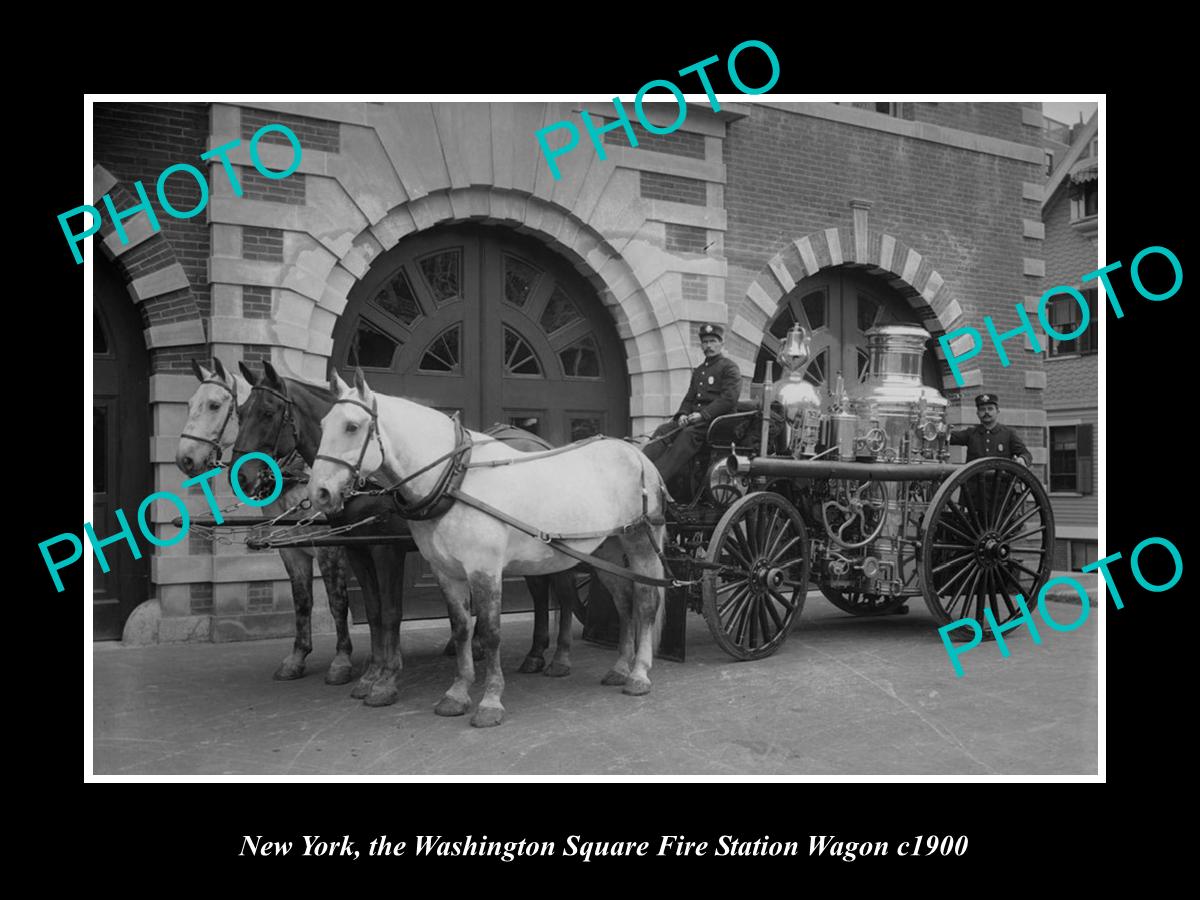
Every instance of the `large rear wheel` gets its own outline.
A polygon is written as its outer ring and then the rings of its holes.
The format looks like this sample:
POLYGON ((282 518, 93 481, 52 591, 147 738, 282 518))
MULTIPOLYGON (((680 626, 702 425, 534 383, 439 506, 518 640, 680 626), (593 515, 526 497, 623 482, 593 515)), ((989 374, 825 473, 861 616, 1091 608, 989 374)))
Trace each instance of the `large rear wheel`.
POLYGON ((721 567, 707 572, 702 583, 703 613, 715 641, 729 654, 740 660, 760 659, 772 654, 781 646, 802 610, 808 588, 809 566, 809 545, 806 526, 795 507, 783 498, 771 492, 758 492, 735 501, 718 523, 708 544, 707 561, 721 567))
MULTIPOLYGON (((1054 523, 1049 497, 1035 474, 1015 461, 987 457, 967 464, 942 483, 930 504, 922 524, 920 571, 923 590, 928 607, 940 626, 962 618, 974 618, 988 640, 994 636, 984 611, 988 609, 999 626, 1021 615, 1015 597, 1021 594, 1030 610, 1037 604, 1038 593, 1049 577, 1053 558, 1054 523)), ((955 629, 951 637, 967 638, 966 629, 955 629)))

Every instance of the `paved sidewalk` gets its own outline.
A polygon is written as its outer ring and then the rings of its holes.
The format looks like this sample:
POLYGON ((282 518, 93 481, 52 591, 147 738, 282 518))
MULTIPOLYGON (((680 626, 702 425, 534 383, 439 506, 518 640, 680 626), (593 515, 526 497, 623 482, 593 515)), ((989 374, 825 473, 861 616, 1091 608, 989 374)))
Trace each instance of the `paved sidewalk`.
MULTIPOLYGON (((131 648, 96 643, 94 658, 94 758, 96 774, 417 774, 608 775, 641 774, 773 775, 802 774, 1095 774, 1097 766, 1097 616, 1073 632, 1042 630, 1043 644, 1035 646, 1024 627, 1007 635, 1011 656, 1004 660, 993 642, 961 656, 966 676, 957 679, 929 614, 916 600, 909 615, 856 620, 813 593, 788 641, 772 658, 736 663, 715 645, 701 616, 689 615, 687 663, 655 662, 652 694, 636 699, 598 683, 616 654, 576 639, 571 676, 559 679, 515 673, 532 633, 530 614, 504 617, 505 723, 496 729, 472 729, 466 717, 439 719, 431 710, 453 678, 454 661, 440 654, 449 632, 444 620, 405 624, 401 636, 406 665, 400 702, 390 708, 369 708, 349 698, 350 687, 322 683, 333 649, 333 636, 318 636, 305 679, 274 683, 270 675, 291 644, 287 640, 131 648)), ((354 628, 355 662, 361 665, 369 643, 365 627, 354 628)))

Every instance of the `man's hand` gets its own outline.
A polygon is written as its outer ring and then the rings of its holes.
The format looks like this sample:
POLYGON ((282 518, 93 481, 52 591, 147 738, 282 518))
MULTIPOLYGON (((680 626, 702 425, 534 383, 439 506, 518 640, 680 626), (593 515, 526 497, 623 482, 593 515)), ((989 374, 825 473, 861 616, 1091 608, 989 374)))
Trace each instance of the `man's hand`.
POLYGON ((1029 469, 1030 465, 1024 457, 1020 457, 1015 458, 1025 467, 1029 469))
POLYGON ((676 421, 676 423, 680 428, 685 427, 689 423, 690 419, 689 415, 684 414, 679 416, 676 421))
POLYGON ((689 424, 698 422, 702 421, 703 417, 701 413, 698 412, 690 414, 687 418, 689 424))

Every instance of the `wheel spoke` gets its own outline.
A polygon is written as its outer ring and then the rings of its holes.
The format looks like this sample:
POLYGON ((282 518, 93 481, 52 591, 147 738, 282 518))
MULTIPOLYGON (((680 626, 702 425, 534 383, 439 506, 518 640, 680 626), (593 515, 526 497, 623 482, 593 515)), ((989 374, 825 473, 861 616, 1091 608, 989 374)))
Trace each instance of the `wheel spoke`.
MULTIPOLYGON (((1042 525, 1030 531, 1024 532, 1019 535, 1012 536, 1004 535, 999 539, 1009 543, 1013 543, 1017 541, 1046 531, 1046 526, 1042 525)), ((1034 548, 1019 548, 1027 552, 1036 550, 1040 553, 1040 548, 1034 548)))
POLYGON ((952 585, 965 575, 970 572, 972 567, 969 565, 963 565, 963 567, 943 584, 935 589, 936 594, 940 597, 948 594, 952 585))
MULTIPOLYGON (((750 590, 749 584, 741 586, 735 594, 730 597, 718 607, 718 618, 724 622, 726 619, 726 614, 730 612, 733 607, 739 603, 750 590)), ((730 621, 733 619, 730 615, 730 621)))
POLYGON ((718 596, 723 593, 741 586, 748 584, 749 578, 745 577, 746 578, 741 578, 723 585, 717 588, 716 593, 718 596))
POLYGON ((750 546, 748 535, 743 531, 744 523, 739 523, 739 526, 733 528, 731 532, 743 554, 743 559, 748 570, 753 568, 753 562, 756 558, 756 555, 750 546))
POLYGON ((767 597, 763 595, 760 599, 758 608, 759 630, 762 645, 766 644, 779 632, 779 624, 777 618, 775 623, 777 628, 772 632, 768 620, 768 611, 771 607, 767 597))
POLYGON ((745 551, 744 545, 741 545, 741 541, 736 528, 731 531, 730 537, 723 541, 721 547, 722 552, 727 552, 739 562, 743 570, 748 573, 754 567, 751 561, 752 557, 745 551))
MULTIPOLYGON (((963 506, 950 499, 947 505, 946 510, 952 512, 965 527, 969 531, 967 538, 972 541, 976 540, 980 532, 973 521, 967 515, 963 506)), ((948 522, 943 522, 947 527, 951 527, 948 522)))
MULTIPOLYGON (((796 543, 801 542, 804 536, 797 534, 768 558, 772 565, 775 565, 775 560, 789 552, 796 543)), ((783 566, 775 566, 778 568, 783 568, 783 566)))
POLYGON ((1034 515, 1041 512, 1041 508, 1036 505, 1001 532, 1001 539, 1007 539, 1007 536, 1019 528, 1034 515))
POLYGON ((938 524, 938 529, 943 528, 957 534, 971 545, 974 545, 978 537, 964 533, 949 522, 946 517, 942 517, 938 524))
POLYGON ((1009 563, 1015 567, 1020 569, 1029 575, 1034 579, 1035 586, 1037 582, 1042 576, 1037 572, 1035 572, 1017 561, 1010 558, 1009 563))
POLYGON ((992 526, 998 529, 1000 523, 1008 508, 1008 504, 1013 491, 1014 486, 1018 480, 1014 477, 1009 479, 1008 488, 1002 501, 996 509, 996 515, 992 526))
POLYGON ((759 539, 759 527, 762 510, 762 506, 758 505, 746 517, 746 529, 747 542, 750 553, 752 559, 757 559, 761 554, 761 547, 759 539))
POLYGON ((974 558, 974 553, 972 552, 954 558, 941 564, 931 571, 935 575, 941 572, 951 566, 974 558))
POLYGON ((771 525, 768 532, 768 540, 764 554, 767 559, 772 559, 775 555, 777 546, 779 542, 787 532, 790 525, 790 519, 786 516, 780 518, 779 511, 773 507, 771 525), (779 525, 778 532, 774 531, 777 523, 779 525))
POLYGON ((995 530, 1001 533, 1011 530, 1025 520, 1031 512, 1039 511, 1041 508, 1033 497, 1031 491, 1019 495, 1011 510, 1007 512, 1003 520, 997 526, 995 530), (1020 515, 1027 505, 1027 501, 1032 501, 1030 513, 1026 513, 1024 518, 1014 524, 1014 517, 1020 515))
POLYGON ((776 589, 772 588, 770 591, 771 596, 789 612, 793 612, 795 609, 795 603, 785 598, 783 594, 776 589))
POLYGON ((942 543, 936 542, 932 544, 933 549, 938 550, 966 550, 974 552, 974 544, 942 543))
MULTIPOLYGON (((973 576, 970 581, 970 586, 965 593, 963 603, 963 616, 965 617, 968 609, 975 595, 975 591, 982 572, 981 568, 975 567, 973 576)), ((956 593, 951 602, 950 608, 953 608, 960 594, 956 593)))

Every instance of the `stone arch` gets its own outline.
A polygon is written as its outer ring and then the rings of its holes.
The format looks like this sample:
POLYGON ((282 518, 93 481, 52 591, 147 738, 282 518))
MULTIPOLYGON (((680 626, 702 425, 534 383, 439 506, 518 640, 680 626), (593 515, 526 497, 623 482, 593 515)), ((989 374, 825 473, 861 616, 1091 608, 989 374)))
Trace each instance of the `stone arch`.
POLYGON ((318 295, 308 320, 308 353, 289 359, 290 348, 282 349, 286 365, 310 379, 323 379, 325 363, 332 351, 332 335, 337 321, 345 307, 350 289, 366 272, 375 258, 395 246, 403 237, 438 225, 470 222, 507 227, 536 238, 567 260, 592 286, 613 320, 624 348, 631 389, 630 417, 636 420, 645 415, 638 401, 646 394, 643 373, 665 369, 675 350, 663 337, 670 334, 671 311, 667 302, 653 302, 627 255, 631 253, 630 244, 619 250, 597 229, 587 224, 571 210, 540 197, 497 186, 475 186, 467 188, 445 188, 395 205, 377 221, 351 235, 344 233, 336 241, 324 240, 307 254, 301 253, 292 264, 293 274, 285 276, 284 287, 309 279, 320 279, 303 291, 310 299, 318 295))
MULTIPOLYGON (((833 227, 811 233, 795 240, 769 260, 766 267, 752 280, 731 325, 733 331, 757 347, 761 345, 766 329, 782 298, 803 279, 823 269, 836 266, 854 267, 880 278, 907 300, 934 338, 949 332, 964 322, 961 305, 928 258, 902 240, 890 234, 871 230, 856 221, 855 226, 833 227)), ((940 346, 936 352, 943 379, 951 375, 940 346)), ((963 374, 968 385, 974 377, 982 381, 982 373, 968 371, 963 374)))
MULTIPOLYGON (((207 342, 203 316, 190 282, 169 240, 160 231, 152 231, 147 216, 139 214, 124 223, 129 242, 121 243, 111 222, 106 219, 94 237, 101 252, 116 265, 124 279, 132 301, 138 305, 145 327, 144 336, 152 358, 170 348, 192 351, 201 350, 207 342)), ((94 186, 92 204, 100 209, 102 196, 108 193, 117 209, 128 209, 138 203, 138 196, 98 163, 93 170, 94 186)))

